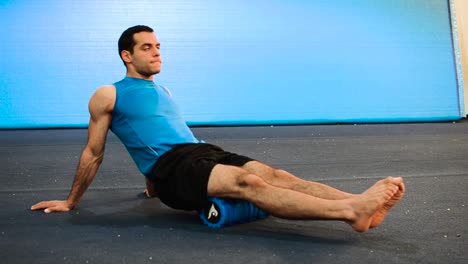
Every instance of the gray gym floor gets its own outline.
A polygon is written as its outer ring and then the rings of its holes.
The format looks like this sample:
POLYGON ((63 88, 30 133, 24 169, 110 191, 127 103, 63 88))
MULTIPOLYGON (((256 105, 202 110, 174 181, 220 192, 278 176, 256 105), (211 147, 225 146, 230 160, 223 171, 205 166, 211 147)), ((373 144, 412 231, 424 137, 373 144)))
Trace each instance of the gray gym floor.
POLYGON ((376 181, 389 175, 402 175, 405 179, 407 191, 405 197, 390 213, 381 226, 366 233, 356 233, 345 223, 332 221, 289 221, 271 217, 265 220, 215 230, 205 227, 194 213, 171 210, 157 200, 143 198, 144 181, 123 146, 113 134, 109 134, 104 162, 93 183, 76 209, 68 213, 46 214, 29 210, 31 205, 44 199, 65 199, 71 186, 80 153, 86 143, 87 131, 78 129, 52 130, 0 130, 0 263, 246 263, 468 263, 468 209, 468 122, 455 123, 355 125, 193 128, 197 138, 222 146, 227 150, 244 154, 289 171, 302 178, 322 182, 349 192, 360 193, 376 181))

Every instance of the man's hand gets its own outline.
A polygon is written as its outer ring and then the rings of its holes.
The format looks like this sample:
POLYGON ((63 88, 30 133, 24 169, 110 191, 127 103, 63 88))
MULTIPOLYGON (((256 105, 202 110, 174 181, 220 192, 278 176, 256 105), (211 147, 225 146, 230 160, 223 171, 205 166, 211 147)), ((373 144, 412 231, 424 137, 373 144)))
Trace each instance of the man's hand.
POLYGON ((144 192, 145 196, 148 198, 157 198, 158 196, 156 192, 151 192, 147 190, 149 189, 145 189, 144 192))
POLYGON ((145 177, 146 187, 147 187, 144 191, 145 195, 149 198, 158 197, 158 193, 157 195, 155 184, 152 181, 145 177))
POLYGON ((59 200, 55 200, 53 201, 43 201, 32 206, 30 210, 40 210, 44 209, 45 214, 46 213, 57 212, 67 212, 73 209, 75 207, 71 205, 65 200, 61 201, 59 200))

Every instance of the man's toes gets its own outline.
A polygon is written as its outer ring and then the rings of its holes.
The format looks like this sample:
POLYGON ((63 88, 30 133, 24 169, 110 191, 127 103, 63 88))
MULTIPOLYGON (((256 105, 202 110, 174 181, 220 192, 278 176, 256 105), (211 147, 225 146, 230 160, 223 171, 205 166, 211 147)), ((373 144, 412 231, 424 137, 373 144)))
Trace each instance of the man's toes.
POLYGON ((387 177, 383 180, 385 183, 393 183, 393 177, 389 176, 387 177))
POLYGON ((403 183, 403 178, 401 177, 394 177, 393 179, 393 183, 397 185, 399 185, 403 183))
POLYGON ((399 185, 399 189, 403 194, 405 191, 405 185, 402 181, 399 185))
POLYGON ((386 195, 386 200, 390 199, 397 193, 399 189, 398 186, 391 184, 388 188, 385 193, 386 195))
POLYGON ((382 181, 386 183, 391 183, 397 185, 399 185, 403 183, 403 178, 401 177, 395 177, 389 176, 382 180, 382 181))

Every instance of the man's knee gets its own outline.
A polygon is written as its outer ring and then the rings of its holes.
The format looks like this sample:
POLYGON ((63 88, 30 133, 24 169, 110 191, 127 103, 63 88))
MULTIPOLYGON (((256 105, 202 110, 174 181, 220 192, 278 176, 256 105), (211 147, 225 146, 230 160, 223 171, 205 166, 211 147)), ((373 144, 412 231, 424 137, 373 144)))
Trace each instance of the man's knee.
POLYGON ((262 178, 248 171, 241 168, 223 165, 217 165, 213 170, 208 182, 208 194, 211 196, 223 197, 238 198, 243 198, 251 191, 255 189, 261 188, 266 186, 267 184, 262 178))
POLYGON ((268 182, 273 185, 285 188, 289 188, 292 185, 296 185, 298 180, 298 178, 284 170, 280 169, 272 168, 271 172, 268 175, 265 179, 268 182))
POLYGON ((253 189, 266 187, 267 183, 260 177, 254 174, 250 173, 247 172, 247 173, 239 175, 236 182, 238 187, 244 189, 249 188, 253 188, 253 189))

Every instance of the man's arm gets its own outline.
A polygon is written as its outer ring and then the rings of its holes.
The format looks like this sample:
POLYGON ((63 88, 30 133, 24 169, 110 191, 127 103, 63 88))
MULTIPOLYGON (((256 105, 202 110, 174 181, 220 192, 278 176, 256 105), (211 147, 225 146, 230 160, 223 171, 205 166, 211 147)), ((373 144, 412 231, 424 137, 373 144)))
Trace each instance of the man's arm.
POLYGON ((111 123, 113 106, 115 101, 115 90, 113 86, 104 86, 97 90, 90 100, 89 105, 89 111, 91 116, 88 129, 88 142, 81 155, 73 184, 67 200, 44 201, 36 204, 31 207, 32 210, 37 210, 44 209, 45 213, 56 212, 63 212, 71 210, 76 206, 96 175, 98 169, 103 160, 105 144, 108 131, 111 123))

